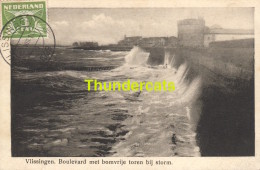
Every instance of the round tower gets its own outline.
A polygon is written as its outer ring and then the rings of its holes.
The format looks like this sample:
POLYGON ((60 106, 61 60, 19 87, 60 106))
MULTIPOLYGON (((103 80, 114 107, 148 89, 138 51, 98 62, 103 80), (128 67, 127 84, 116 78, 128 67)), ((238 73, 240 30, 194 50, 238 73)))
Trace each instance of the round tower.
POLYGON ((184 20, 178 21, 178 33, 179 45, 183 46, 192 47, 203 47, 204 41, 204 33, 205 23, 204 19, 186 19, 184 20))

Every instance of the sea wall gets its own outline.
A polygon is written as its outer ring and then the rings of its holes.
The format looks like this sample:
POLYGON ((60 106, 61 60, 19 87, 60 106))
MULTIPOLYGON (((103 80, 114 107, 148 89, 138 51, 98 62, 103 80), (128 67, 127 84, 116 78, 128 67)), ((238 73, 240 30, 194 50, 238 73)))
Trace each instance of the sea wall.
POLYGON ((175 58, 177 66, 185 61, 195 70, 203 74, 202 70, 207 69, 212 72, 221 76, 228 78, 249 80, 253 78, 254 74, 254 47, 246 48, 241 48, 237 47, 231 48, 215 47, 212 47, 204 49, 206 48, 201 49, 195 48, 177 48, 165 49, 161 48, 145 49, 151 53, 148 60, 148 64, 153 65, 159 65, 164 63, 164 57, 166 53, 171 53, 175 58))
POLYGON ((232 46, 228 45, 218 44, 212 46, 208 48, 183 48, 161 49, 157 48, 151 49, 145 49, 151 53, 148 60, 148 64, 153 65, 159 65, 164 64, 164 55, 174 57, 175 61, 173 66, 177 68, 183 63, 187 63, 190 69, 186 77, 187 80, 191 80, 193 77, 200 76, 202 79, 201 96, 192 104, 191 116, 199 117, 198 125, 196 129, 197 133, 197 142, 200 147, 201 156, 255 156, 255 147, 254 110, 254 46, 238 46, 231 43, 232 46), (198 108, 201 107, 200 113, 196 113, 196 108, 198 108))

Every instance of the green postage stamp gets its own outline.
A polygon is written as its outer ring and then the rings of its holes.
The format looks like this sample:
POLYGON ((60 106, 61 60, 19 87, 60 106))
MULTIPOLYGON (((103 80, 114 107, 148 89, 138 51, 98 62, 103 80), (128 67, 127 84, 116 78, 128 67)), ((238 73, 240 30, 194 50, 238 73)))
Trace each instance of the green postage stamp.
POLYGON ((2 31, 1 33, 3 37, 18 38, 26 38, 43 37, 47 37, 47 31, 46 20, 47 16, 46 7, 46 2, 44 1, 35 1, 27 2, 29 1, 25 2, 1 2, 2 28, 3 26, 2 31))

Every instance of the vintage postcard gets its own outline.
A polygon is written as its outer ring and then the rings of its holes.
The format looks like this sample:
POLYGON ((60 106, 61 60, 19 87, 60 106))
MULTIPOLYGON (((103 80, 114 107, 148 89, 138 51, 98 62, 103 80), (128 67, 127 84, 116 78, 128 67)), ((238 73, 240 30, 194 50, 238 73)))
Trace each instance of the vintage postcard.
POLYGON ((161 3, 153 1, 100 1, 100 3, 81 1, 36 0, 24 1, 16 0, 8 1, 2 0, 0 16, 1 92, 1 122, 0 169, 136 169, 259 169, 257 153, 259 139, 257 108, 257 69, 259 12, 260 4, 255 1, 242 2, 226 1, 176 2, 165 1, 161 3))

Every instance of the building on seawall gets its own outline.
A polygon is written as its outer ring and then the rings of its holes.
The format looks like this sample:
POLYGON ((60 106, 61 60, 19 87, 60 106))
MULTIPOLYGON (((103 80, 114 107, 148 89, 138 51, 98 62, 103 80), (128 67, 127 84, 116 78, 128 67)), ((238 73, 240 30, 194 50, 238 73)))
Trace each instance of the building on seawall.
POLYGON ((176 47, 178 43, 178 41, 177 37, 172 36, 168 37, 145 37, 137 36, 129 37, 125 36, 124 39, 119 41, 117 45, 120 46, 128 46, 130 47, 138 45, 138 46, 143 47, 176 47))
POLYGON ((178 42, 180 46, 197 47, 203 47, 204 41, 204 37, 205 21, 201 18, 197 19, 187 19, 178 21, 177 25, 178 29, 178 36, 179 42, 178 42))
POLYGON ((209 28, 210 27, 205 26, 205 22, 203 18, 199 18, 197 19, 186 19, 178 21, 178 38, 179 42, 178 42, 180 46, 193 47, 207 47, 209 46, 211 42, 223 41, 234 40, 254 38, 254 30, 244 29, 224 29, 217 25, 215 25, 209 28))
POLYGON ((136 36, 128 37, 125 35, 123 40, 120 40, 117 45, 120 46, 130 46, 130 47, 134 46, 138 44, 142 38, 141 36, 136 36))

